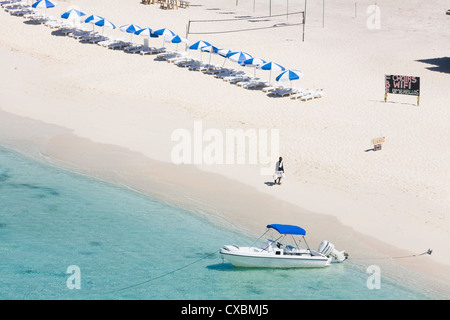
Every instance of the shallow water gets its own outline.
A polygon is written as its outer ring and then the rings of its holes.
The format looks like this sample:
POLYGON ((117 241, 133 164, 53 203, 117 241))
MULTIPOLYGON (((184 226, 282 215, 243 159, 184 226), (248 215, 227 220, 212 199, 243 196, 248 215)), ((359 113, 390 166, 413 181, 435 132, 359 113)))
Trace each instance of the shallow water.
POLYGON ((366 283, 369 275, 364 267, 350 262, 319 269, 257 269, 235 268, 221 259, 217 252, 222 245, 235 243, 250 245, 253 239, 193 213, 130 190, 40 163, 7 149, 0 148, 0 299, 168 299, 172 300, 249 299, 425 299, 435 298, 419 288, 382 277, 381 289, 369 290, 366 283), (79 273, 67 272, 69 266, 79 267, 79 273), (80 289, 69 289, 76 284, 80 284, 80 289))

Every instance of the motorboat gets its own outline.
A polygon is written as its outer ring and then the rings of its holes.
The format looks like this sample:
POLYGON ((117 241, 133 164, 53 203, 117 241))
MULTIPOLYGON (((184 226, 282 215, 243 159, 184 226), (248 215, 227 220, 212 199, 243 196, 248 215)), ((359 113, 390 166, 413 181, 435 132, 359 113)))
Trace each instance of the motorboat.
POLYGON ((344 251, 340 251, 336 250, 333 244, 326 240, 322 241, 319 246, 317 251, 310 249, 305 237, 306 233, 305 229, 294 225, 276 224, 269 224, 265 233, 257 240, 262 239, 268 232, 272 233, 276 231, 275 237, 266 238, 262 246, 258 247, 251 246, 247 247, 235 245, 224 245, 220 251, 221 257, 237 267, 252 267, 275 268, 315 268, 328 266, 332 263, 336 263, 345 261, 349 255, 344 251), (302 241, 304 245, 300 247, 302 241), (291 241, 287 244, 290 237, 291 241))

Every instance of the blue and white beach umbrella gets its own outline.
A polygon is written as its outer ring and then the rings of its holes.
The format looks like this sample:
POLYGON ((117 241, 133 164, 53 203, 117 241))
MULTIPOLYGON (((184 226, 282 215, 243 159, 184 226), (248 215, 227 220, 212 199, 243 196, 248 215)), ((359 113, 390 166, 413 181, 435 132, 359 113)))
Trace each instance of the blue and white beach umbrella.
POLYGON ((201 55, 202 50, 200 50, 204 47, 210 46, 212 45, 208 42, 201 40, 200 40, 189 46, 188 49, 193 50, 199 50, 200 52, 200 60, 202 60, 201 55))
POLYGON ((267 62, 260 66, 260 69, 265 70, 269 70, 282 71, 287 70, 282 66, 274 62, 267 62))
POLYGON ((93 32, 95 29, 95 23, 98 21, 102 20, 104 18, 96 15, 91 15, 85 19, 84 22, 85 23, 89 23, 93 25, 93 32))
POLYGON ((289 81, 298 80, 303 77, 303 73, 301 71, 295 70, 286 70, 284 71, 276 77, 276 81, 289 81))
POLYGON ((44 8, 44 9, 48 8, 52 8, 56 6, 56 3, 49 0, 40 0, 31 5, 34 8, 44 8))
POLYGON ((86 15, 85 13, 79 10, 75 9, 72 9, 65 12, 61 15, 61 18, 69 20, 72 20, 80 18, 82 16, 86 15))
POLYGON ((209 63, 208 61, 209 65, 211 61, 211 57, 212 53, 217 53, 219 49, 216 47, 212 45, 210 45, 208 46, 203 47, 199 50, 202 52, 209 52, 209 63))
POLYGON ((210 46, 212 45, 208 42, 201 40, 200 40, 189 46, 189 49, 194 50, 198 50, 203 48, 204 47, 210 46))
POLYGON ((44 14, 46 14, 46 9, 48 8, 52 8, 56 6, 56 3, 49 0, 40 0, 31 5, 33 8, 37 8, 44 9, 44 14))
POLYGON ((166 28, 162 28, 164 29, 160 29, 152 32, 154 33, 154 34, 159 36, 172 37, 176 35, 174 32, 166 28))
POLYGON ((189 41, 188 39, 178 35, 176 35, 172 37, 167 37, 165 38, 165 42, 176 43, 189 43, 189 41))
MULTIPOLYGON (((153 32, 154 35, 168 37, 172 37, 176 35, 174 32, 166 28, 162 28, 164 29, 161 29, 154 31, 153 32)), ((164 38, 163 40, 163 48, 164 46, 164 38)))
POLYGON ((138 26, 133 24, 128 24, 120 27, 118 28, 123 32, 132 33, 136 33, 138 31, 142 29, 138 26))
POLYGON ((273 62, 268 62, 260 66, 260 69, 264 70, 268 70, 270 71, 269 80, 269 84, 271 81, 271 76, 272 70, 277 71, 282 71, 286 70, 285 68, 277 63, 273 62))
POLYGON ((137 30, 135 33, 135 34, 143 37, 147 37, 158 38, 158 37, 159 36, 154 34, 152 29, 150 28, 142 28, 144 29, 137 30))
POLYGON ((254 68, 254 75, 256 78, 256 68, 261 66, 262 65, 266 63, 266 61, 258 58, 251 58, 246 60, 241 63, 245 66, 253 66, 254 68))
POLYGON ((228 55, 233 52, 227 49, 218 49, 216 53, 225 58, 223 63, 222 68, 224 67, 225 63, 228 58, 228 55))
POLYGON ((230 60, 235 62, 241 64, 246 60, 247 60, 253 57, 249 54, 244 52, 238 51, 240 52, 232 52, 228 54, 228 57, 230 60))
POLYGON ((110 21, 104 18, 100 20, 96 22, 95 21, 95 25, 103 27, 102 28, 102 34, 103 36, 104 28, 107 27, 113 29, 115 29, 116 28, 114 24, 110 21))
POLYGON ((120 27, 119 26, 120 31, 128 33, 130 33, 130 41, 132 41, 132 36, 138 31, 142 29, 138 26, 133 24, 126 24, 128 25, 124 25, 120 27))
POLYGON ((227 49, 219 49, 218 51, 217 49, 217 54, 221 55, 223 57, 228 58, 228 55, 233 52, 227 49))
POLYGON ((186 38, 178 35, 176 35, 172 37, 166 37, 164 41, 167 42, 173 43, 177 44, 177 51, 178 49, 178 45, 179 43, 183 43, 188 44, 189 42, 190 41, 186 38))
POLYGON ((87 23, 95 24, 98 21, 103 19, 103 17, 95 15, 91 15, 85 19, 84 22, 87 23))

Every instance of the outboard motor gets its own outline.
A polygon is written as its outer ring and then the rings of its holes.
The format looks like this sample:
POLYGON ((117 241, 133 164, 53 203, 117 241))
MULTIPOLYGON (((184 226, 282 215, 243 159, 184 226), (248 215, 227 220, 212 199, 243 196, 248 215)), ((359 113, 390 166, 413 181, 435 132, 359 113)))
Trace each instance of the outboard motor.
POLYGON ((324 240, 320 244, 317 251, 325 256, 330 257, 332 258, 332 262, 342 262, 347 259, 348 255, 345 251, 337 251, 334 246, 334 244, 333 244, 328 241, 324 240))

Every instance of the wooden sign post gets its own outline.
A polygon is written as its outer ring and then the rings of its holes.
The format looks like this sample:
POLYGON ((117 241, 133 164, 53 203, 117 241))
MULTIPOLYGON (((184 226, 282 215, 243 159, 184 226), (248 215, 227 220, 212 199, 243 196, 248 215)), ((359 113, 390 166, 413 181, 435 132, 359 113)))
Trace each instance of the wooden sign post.
POLYGON ((417 96, 417 105, 419 105, 420 97, 420 77, 411 76, 391 75, 385 75, 385 93, 384 97, 385 103, 387 100, 387 93, 394 94, 398 94, 413 95, 417 96))

